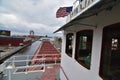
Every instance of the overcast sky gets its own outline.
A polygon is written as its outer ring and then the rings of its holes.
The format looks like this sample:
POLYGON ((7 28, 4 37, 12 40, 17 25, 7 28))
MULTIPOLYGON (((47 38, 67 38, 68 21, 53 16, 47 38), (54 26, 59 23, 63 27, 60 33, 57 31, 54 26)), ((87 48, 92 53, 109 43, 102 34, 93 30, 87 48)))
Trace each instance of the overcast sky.
POLYGON ((34 31, 36 35, 47 35, 49 36, 54 35, 52 36, 58 35, 58 33, 54 34, 52 33, 63 25, 65 24, 66 18, 56 18, 56 11, 57 11, 59 7, 67 6, 71 6, 75 0, 0 0, 0 29, 5 30, 10 30, 12 34, 19 35, 28 35, 30 30, 32 30, 34 31))

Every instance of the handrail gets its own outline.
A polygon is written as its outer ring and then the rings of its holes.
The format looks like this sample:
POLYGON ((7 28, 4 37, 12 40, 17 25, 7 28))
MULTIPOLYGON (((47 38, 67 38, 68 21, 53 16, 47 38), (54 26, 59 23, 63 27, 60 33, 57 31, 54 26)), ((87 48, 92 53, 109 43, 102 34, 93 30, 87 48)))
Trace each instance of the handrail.
POLYGON ((24 55, 18 56, 14 56, 11 58, 5 61, 4 63, 9 63, 10 62, 15 63, 22 62, 26 62, 26 63, 30 62, 34 64, 36 63, 34 62, 39 62, 44 63, 48 61, 48 59, 52 59, 52 63, 53 62, 57 63, 55 62, 60 61, 61 57, 61 55, 56 54, 58 55, 52 55, 46 54, 44 55, 39 55, 35 56, 36 58, 31 58, 33 59, 29 58, 33 56, 31 55, 26 55, 22 56, 24 55), (26 57, 26 59, 22 60, 24 59, 20 60, 17 58, 20 57, 26 57), (38 56, 39 58, 37 58, 38 56), (41 57, 39 57, 39 56, 40 56, 41 57))
MULTIPOLYGON (((57 55, 62 55, 60 54, 37 54, 37 56, 41 56, 50 55, 52 56, 57 55)), ((33 55, 20 55, 18 56, 13 56, 14 58, 17 57, 24 57, 22 56, 26 57, 29 56, 29 57, 33 57, 33 55)))

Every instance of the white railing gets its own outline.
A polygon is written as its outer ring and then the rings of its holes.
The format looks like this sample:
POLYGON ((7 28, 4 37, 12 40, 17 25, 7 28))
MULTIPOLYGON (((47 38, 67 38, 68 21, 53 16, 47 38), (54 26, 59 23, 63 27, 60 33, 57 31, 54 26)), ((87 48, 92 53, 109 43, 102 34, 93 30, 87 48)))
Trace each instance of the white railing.
POLYGON ((22 56, 13 56, 13 57, 9 59, 4 62, 5 69, 8 70, 11 68, 11 69, 15 71, 13 71, 15 75, 16 74, 21 73, 25 73, 34 72, 45 71, 45 63, 44 63, 42 58, 32 60, 32 58, 31 60, 32 55, 27 56, 29 55, 25 56, 26 55, 22 56), (34 61, 37 60, 41 61, 41 63, 37 64, 31 64, 32 61, 34 61), (21 59, 21 60, 18 58, 23 58, 23 57, 26 59, 21 59))
POLYGON ((44 67, 47 62, 55 63, 55 64, 59 61, 60 63, 61 58, 60 54, 44 54, 35 56, 31 55, 24 55, 14 56, 11 58, 10 58, 4 62, 5 67, 7 68, 8 66, 12 66, 12 67, 17 69, 20 68, 26 68, 30 67, 28 68, 34 67, 43 66, 44 67))
POLYGON ((22 55, 14 56, 10 58, 7 60, 2 64, 3 68, 2 70, 7 77, 7 80, 11 80, 13 79, 13 75, 16 76, 18 75, 16 74, 21 75, 28 74, 28 76, 31 72, 31 74, 34 73, 35 73, 35 74, 39 72, 41 74, 45 71, 46 67, 46 66, 51 65, 53 65, 57 63, 58 59, 60 60, 60 54, 43 54, 41 55, 34 56, 32 55, 22 55), (55 61, 52 62, 52 64, 47 64, 48 58, 50 58, 55 61))
MULTIPOLYGON (((14 56, 5 61, 3 64, 4 65, 3 72, 7 77, 7 80, 12 80, 13 79, 13 75, 19 74, 17 75, 21 74, 25 74, 32 73, 40 72, 40 73, 45 71, 45 63, 33 64, 31 64, 32 60, 32 55, 29 55, 25 56, 27 55, 24 55, 20 56, 14 56), (22 60, 19 59, 20 57, 21 59, 22 60), (22 59, 23 58, 25 59, 22 59)), ((40 58, 39 60, 41 60, 40 58)))

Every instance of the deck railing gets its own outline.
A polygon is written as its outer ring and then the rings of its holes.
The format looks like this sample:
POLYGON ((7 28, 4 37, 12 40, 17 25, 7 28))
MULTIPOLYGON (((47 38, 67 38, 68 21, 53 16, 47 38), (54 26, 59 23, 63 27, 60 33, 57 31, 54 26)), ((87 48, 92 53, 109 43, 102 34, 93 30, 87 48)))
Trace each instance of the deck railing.
MULTIPOLYGON (((33 60, 32 59, 32 55, 23 55, 19 56, 13 56, 13 57, 9 59, 4 62, 5 68, 3 69, 7 69, 5 70, 9 69, 10 66, 14 71, 13 72, 13 74, 24 73, 36 72, 45 71, 45 64, 46 63, 42 62, 38 64, 31 64, 33 60)), ((34 59, 36 60, 40 60, 38 61, 42 60, 41 61, 44 59, 40 58, 38 59, 34 59)))
MULTIPOLYGON (((4 74, 8 74, 6 75, 8 78, 8 80, 12 80, 13 79, 13 75, 17 75, 15 76, 20 75, 27 74, 30 73, 28 74, 32 73, 30 74, 34 73, 38 72, 36 73, 40 72, 42 75, 43 71, 44 73, 46 69, 46 66, 54 65, 59 65, 59 63, 57 64, 57 59, 61 60, 59 59, 61 59, 60 56, 61 58, 60 54, 41 54, 43 55, 38 55, 33 57, 33 55, 24 55, 14 56, 10 58, 3 63, 4 65, 4 72, 7 72, 4 74), (47 60, 45 60, 49 58, 48 57, 54 58, 51 60, 55 60, 51 63, 53 64, 47 64, 47 60), (38 61, 38 63, 34 63, 37 61, 38 61), (34 58, 35 57, 37 58, 34 58)), ((66 80, 68 80, 67 78, 66 80)))
POLYGON ((14 56, 11 58, 5 61, 4 64, 7 69, 8 66, 12 66, 12 68, 19 69, 25 69, 29 71, 27 72, 33 72, 29 69, 31 68, 35 68, 39 67, 40 68, 41 67, 43 71, 46 64, 46 63, 50 63, 57 64, 55 63, 60 62, 61 58, 60 54, 43 54, 41 55, 34 56, 32 55, 24 55, 14 56))

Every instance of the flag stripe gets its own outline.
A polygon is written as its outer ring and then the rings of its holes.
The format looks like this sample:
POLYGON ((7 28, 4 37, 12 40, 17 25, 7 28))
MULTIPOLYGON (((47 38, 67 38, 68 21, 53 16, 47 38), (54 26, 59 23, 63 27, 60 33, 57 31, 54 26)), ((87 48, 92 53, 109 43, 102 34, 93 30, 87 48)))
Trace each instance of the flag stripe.
POLYGON ((56 18, 68 16, 72 10, 71 7, 61 7, 57 10, 56 14, 56 18))

